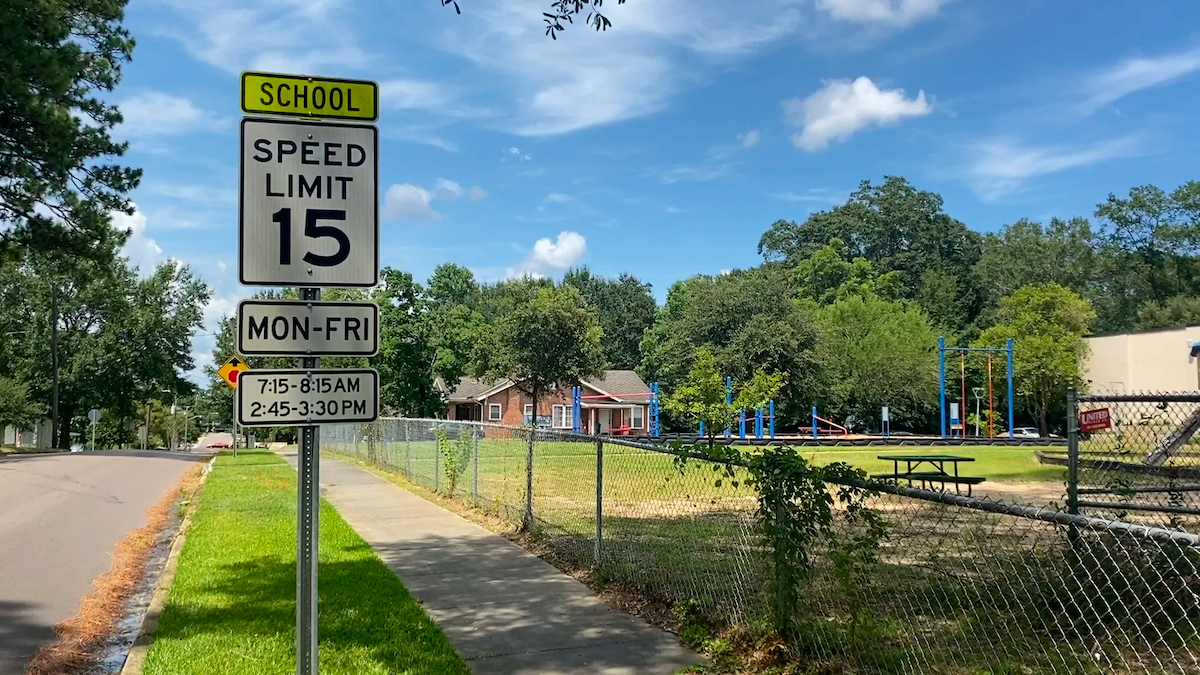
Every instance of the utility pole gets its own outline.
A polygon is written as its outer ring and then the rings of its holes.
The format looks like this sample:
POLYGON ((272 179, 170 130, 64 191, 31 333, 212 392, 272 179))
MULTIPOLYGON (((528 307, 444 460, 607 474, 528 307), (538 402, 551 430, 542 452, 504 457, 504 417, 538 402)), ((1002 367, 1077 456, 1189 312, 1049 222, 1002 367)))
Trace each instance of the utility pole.
POLYGON ((51 365, 52 369, 51 418, 51 439, 50 448, 59 448, 59 388, 58 365, 58 317, 57 284, 52 287, 51 332, 52 342, 51 365))

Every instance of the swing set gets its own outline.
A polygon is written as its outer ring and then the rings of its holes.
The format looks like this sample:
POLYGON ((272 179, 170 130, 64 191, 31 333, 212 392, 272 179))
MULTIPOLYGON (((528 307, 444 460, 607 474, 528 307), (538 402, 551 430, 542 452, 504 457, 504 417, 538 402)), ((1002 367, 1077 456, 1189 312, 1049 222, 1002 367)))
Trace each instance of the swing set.
POLYGON ((946 347, 944 337, 938 337, 939 366, 940 414, 941 438, 947 438, 952 436, 965 437, 966 425, 964 412, 967 404, 967 391, 966 358, 971 353, 978 352, 987 354, 988 438, 995 438, 994 418, 995 414, 993 383, 993 355, 997 353, 1006 354, 1008 407, 1007 429, 1009 439, 1014 438, 1014 387, 1013 380, 1014 358, 1014 343, 1011 338, 1007 340, 1005 348, 988 348, 946 347), (946 353, 959 355, 960 363, 961 397, 958 402, 951 402, 949 411, 947 411, 946 366, 946 353))

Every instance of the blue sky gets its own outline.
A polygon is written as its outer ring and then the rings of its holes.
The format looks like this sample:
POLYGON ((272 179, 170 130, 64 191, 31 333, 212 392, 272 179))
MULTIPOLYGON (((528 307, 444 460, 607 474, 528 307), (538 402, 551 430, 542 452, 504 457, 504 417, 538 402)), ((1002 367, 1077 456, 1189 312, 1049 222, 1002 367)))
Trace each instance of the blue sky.
POLYGON ((661 302, 671 282, 694 274, 755 265, 757 237, 777 218, 798 220, 843 200, 859 181, 896 173, 945 197, 947 211, 977 230, 990 231, 1021 217, 1086 216, 1105 195, 1150 182, 1168 189, 1199 176, 1200 14, 1191 2, 1158 3, 926 0, 611 0, 604 7, 614 27, 602 34, 577 26, 555 42, 542 35, 541 15, 550 0, 459 0, 462 16, 434 0, 131 0, 125 22, 139 43, 114 99, 127 118, 117 135, 132 142, 127 161, 146 170, 133 217, 118 216, 114 224, 135 230, 125 252, 144 269, 170 257, 189 263, 216 291, 195 349, 199 366, 207 363, 214 323, 251 292, 237 284, 238 72, 247 69, 373 79, 381 82, 381 261, 424 280, 439 262, 463 263, 485 281, 528 272, 552 276, 581 263, 606 276, 629 271, 652 284, 661 302))

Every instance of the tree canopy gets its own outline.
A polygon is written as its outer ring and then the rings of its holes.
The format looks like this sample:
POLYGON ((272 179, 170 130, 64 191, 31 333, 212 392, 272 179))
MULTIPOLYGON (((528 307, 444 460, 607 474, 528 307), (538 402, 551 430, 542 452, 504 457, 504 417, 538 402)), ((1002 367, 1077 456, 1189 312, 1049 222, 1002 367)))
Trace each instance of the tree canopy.
POLYGON ((116 107, 105 101, 102 93, 112 91, 120 79, 122 64, 130 59, 135 42, 121 25, 126 0, 9 0, 5 3, 3 33, 0 45, 0 137, 0 257, 13 257, 23 247, 45 253, 57 250, 72 255, 105 255, 118 235, 110 229, 111 211, 133 212, 125 195, 138 184, 142 171, 115 164, 128 145, 115 142, 109 134, 122 119, 116 107))

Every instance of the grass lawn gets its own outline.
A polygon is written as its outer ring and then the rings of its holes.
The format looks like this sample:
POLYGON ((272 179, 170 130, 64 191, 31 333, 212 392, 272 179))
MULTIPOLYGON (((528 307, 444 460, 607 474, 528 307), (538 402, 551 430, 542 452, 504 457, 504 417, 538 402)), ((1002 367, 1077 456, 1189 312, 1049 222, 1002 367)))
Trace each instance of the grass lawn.
MULTIPOLYGON (((204 488, 145 668, 146 675, 287 675, 295 672, 296 475, 293 469, 272 452, 240 451, 238 457, 221 454, 204 488)), ((320 517, 320 669, 323 675, 353 674, 470 675, 439 628, 427 616, 394 575, 330 505, 322 501, 320 517)))

